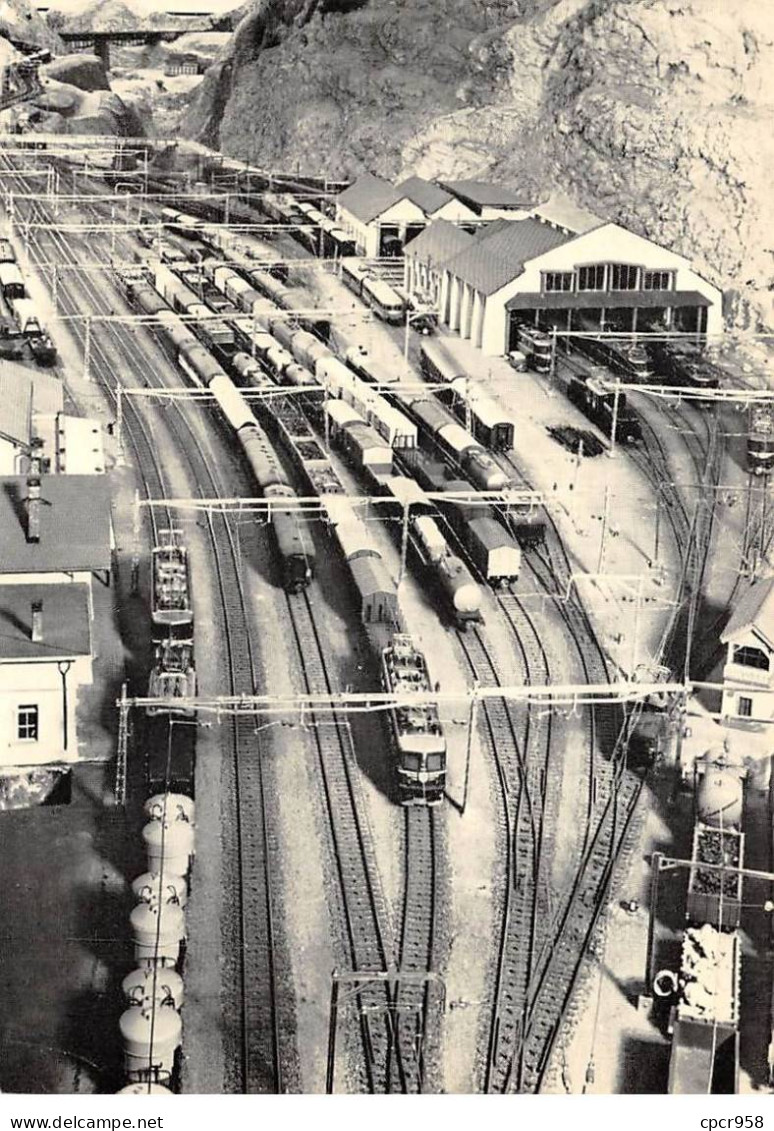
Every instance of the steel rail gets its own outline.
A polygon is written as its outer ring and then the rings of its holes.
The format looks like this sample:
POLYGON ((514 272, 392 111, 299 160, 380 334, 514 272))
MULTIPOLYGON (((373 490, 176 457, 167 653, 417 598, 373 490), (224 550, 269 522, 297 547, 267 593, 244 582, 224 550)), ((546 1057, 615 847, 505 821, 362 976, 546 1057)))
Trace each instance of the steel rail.
MULTIPOLYGON (((241 1091, 260 1092, 281 1090, 282 1074, 276 1002, 277 977, 275 968, 274 921, 264 781, 259 750, 250 752, 249 748, 258 746, 249 718, 232 720, 232 746, 234 757, 238 847, 241 881, 239 892, 241 936, 237 944, 241 986, 242 1070, 241 1091)), ((225 520, 210 515, 208 520, 218 582, 232 689, 238 693, 241 687, 254 689, 256 671, 236 548, 230 528, 225 520)), ((208 479, 216 491, 218 485, 202 445, 179 409, 177 423, 169 427, 178 439, 197 482, 208 479)), ((153 359, 130 338, 122 343, 120 331, 113 329, 118 349, 137 362, 141 372, 154 373, 153 359)), ((112 368, 99 340, 92 344, 98 377, 112 399, 116 396, 108 378, 112 368)), ((98 292, 81 281, 78 286, 87 302, 98 308, 106 301, 104 292, 98 292)), ((140 412, 132 412, 145 441, 145 457, 149 451, 157 468, 158 461, 140 412)), ((68 248, 65 236, 53 237, 53 245, 68 248)), ((163 493, 163 476, 158 485, 163 493)))

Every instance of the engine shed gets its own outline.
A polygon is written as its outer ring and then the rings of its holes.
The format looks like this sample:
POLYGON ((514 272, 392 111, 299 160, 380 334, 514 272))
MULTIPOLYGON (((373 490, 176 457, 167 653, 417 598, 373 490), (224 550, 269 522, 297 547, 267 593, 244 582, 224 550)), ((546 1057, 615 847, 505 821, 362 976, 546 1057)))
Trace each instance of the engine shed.
POLYGON ((499 356, 517 348, 518 327, 526 325, 562 331, 631 332, 665 329, 695 334, 698 340, 723 330, 721 291, 696 272, 690 260, 644 237, 577 208, 536 208, 531 216, 520 219, 502 218, 455 236, 432 225, 405 249, 405 286, 437 296, 440 322, 489 356, 499 356))

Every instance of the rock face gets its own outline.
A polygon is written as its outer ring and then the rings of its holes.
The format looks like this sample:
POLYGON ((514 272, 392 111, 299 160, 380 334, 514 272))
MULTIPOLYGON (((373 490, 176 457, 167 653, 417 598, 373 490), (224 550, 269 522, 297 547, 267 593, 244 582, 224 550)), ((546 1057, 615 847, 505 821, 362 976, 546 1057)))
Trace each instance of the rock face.
POLYGON ((58 57, 44 68, 45 75, 60 82, 74 86, 83 91, 109 90, 109 84, 102 60, 96 56, 84 54, 71 54, 58 57))
POLYGON ((744 325, 774 322, 774 237, 762 211, 774 169, 774 144, 770 128, 774 89, 774 24, 760 0, 739 0, 733 5, 704 0, 383 0, 257 0, 248 10, 223 55, 209 71, 185 121, 186 132, 229 153, 264 164, 351 175, 367 167, 388 176, 414 171, 427 176, 492 176, 539 198, 561 188, 585 206, 693 257, 699 270, 726 290, 728 317, 744 325))

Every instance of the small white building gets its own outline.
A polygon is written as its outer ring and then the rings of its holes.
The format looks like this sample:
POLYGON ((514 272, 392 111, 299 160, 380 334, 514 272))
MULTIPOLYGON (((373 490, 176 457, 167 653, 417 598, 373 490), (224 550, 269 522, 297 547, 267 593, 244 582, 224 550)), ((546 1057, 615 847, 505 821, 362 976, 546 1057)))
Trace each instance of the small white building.
POLYGON ((406 254, 422 286, 439 296, 441 322, 490 356, 502 355, 516 347, 518 327, 526 322, 545 328, 634 331, 664 326, 701 336, 722 332, 722 293, 693 270, 689 260, 615 224, 602 222, 576 235, 564 226, 531 216, 520 220, 500 219, 480 228, 445 260, 432 257, 449 234, 445 230, 434 245, 429 231, 423 235, 424 244, 407 245, 406 254), (428 279, 421 273, 424 262, 428 279))
POLYGON ((337 197, 336 206, 336 223, 355 241, 358 251, 369 258, 401 254, 404 244, 416 237, 428 224, 437 219, 451 220, 459 223, 476 220, 476 214, 444 188, 417 177, 408 178, 396 186, 387 180, 367 172, 337 197))
POLYGON ((0 585, 0 767, 18 767, 75 761, 78 755, 76 709, 79 689, 92 683, 92 642, 89 587, 84 584, 55 584, 0 585))
POLYGON ((501 218, 515 220, 526 218, 530 214, 531 206, 522 195, 507 187, 496 183, 475 180, 441 181, 443 188, 450 192, 478 221, 489 221, 501 218))
POLYGON ((749 584, 741 596, 721 637, 721 641, 727 648, 726 660, 723 671, 723 685, 722 713, 724 717, 740 720, 748 719, 758 723, 774 720, 774 610, 774 578, 764 578, 749 584))

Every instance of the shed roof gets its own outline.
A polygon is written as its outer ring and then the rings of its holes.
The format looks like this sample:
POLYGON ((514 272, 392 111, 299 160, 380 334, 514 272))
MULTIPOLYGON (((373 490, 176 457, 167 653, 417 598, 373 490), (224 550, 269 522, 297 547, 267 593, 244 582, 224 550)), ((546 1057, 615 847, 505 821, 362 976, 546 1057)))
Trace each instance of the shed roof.
POLYGON ((4 361, 0 370, 0 435, 18 445, 28 447, 31 439, 31 422, 33 414, 54 415, 62 411, 64 402, 63 386, 61 380, 48 374, 30 370, 12 362, 4 361))
POLYGON ((562 193, 555 193, 545 202, 534 209, 534 216, 549 224, 553 224, 575 234, 583 234, 603 225, 606 221, 575 204, 569 197, 562 193))
POLYGON ((721 643, 727 643, 733 641, 737 637, 753 630, 758 632, 774 647, 774 577, 754 580, 746 586, 741 595, 721 636, 721 643))
POLYGON ((438 185, 416 176, 412 176, 398 184, 396 191, 402 198, 407 198, 429 215, 437 211, 452 199, 452 194, 438 185))
POLYGON ((473 243, 445 264, 445 268, 456 277, 486 295, 493 294, 522 273, 525 263, 569 241, 572 237, 549 227, 532 218, 516 221, 500 221, 482 230, 473 243))
POLYGON ((338 196, 337 203, 364 223, 368 223, 394 205, 402 196, 389 181, 370 173, 366 173, 338 196))
POLYGON ((8 585, 0 586, 0 661, 59 659, 91 654, 91 643, 88 586, 81 584, 8 585), (36 641, 31 640, 31 607, 34 602, 42 603, 42 640, 36 641))
POLYGON ((0 529, 4 533, 0 543, 0 573, 44 573, 109 570, 111 563, 110 530, 110 494, 109 477, 105 475, 83 476, 78 475, 41 476, 40 521, 40 542, 31 543, 26 541, 26 509, 27 485, 25 476, 0 477, 0 529))
POLYGON ((3 368, 0 372, 0 437, 18 446, 29 447, 31 439, 32 389, 31 381, 18 380, 3 368))
POLYGON ((437 266, 457 255, 474 241, 474 236, 451 222, 441 219, 433 222, 407 244, 404 250, 406 255, 418 258, 425 262, 431 262, 437 266))
POLYGON ((529 204, 525 203, 523 196, 519 195, 513 190, 502 185, 478 180, 459 180, 453 181, 441 182, 442 186, 463 202, 467 203, 474 207, 528 208, 529 204))

